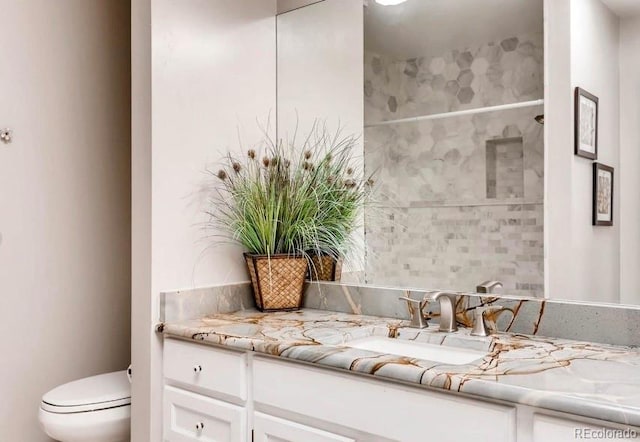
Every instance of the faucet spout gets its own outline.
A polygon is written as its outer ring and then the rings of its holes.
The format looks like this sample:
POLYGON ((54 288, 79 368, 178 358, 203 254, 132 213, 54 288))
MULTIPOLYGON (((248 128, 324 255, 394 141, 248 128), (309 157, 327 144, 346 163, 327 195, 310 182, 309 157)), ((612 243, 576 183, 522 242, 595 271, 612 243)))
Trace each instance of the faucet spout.
POLYGON ((440 324, 439 331, 444 332, 453 332, 457 331, 456 312, 456 295, 455 293, 439 291, 440 292, 435 292, 430 295, 430 301, 439 302, 440 308, 440 324))

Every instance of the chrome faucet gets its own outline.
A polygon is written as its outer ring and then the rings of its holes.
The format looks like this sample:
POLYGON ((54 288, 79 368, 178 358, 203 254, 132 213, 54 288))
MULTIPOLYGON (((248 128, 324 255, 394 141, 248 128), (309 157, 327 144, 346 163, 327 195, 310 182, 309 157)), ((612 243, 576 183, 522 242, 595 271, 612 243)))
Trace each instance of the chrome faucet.
POLYGON ((444 332, 453 332, 457 331, 456 312, 456 293, 438 291, 427 295, 427 300, 435 302, 439 302, 440 308, 440 322, 439 331, 444 332))
POLYGON ((407 301, 408 306, 411 317, 410 327, 419 328, 424 328, 428 327, 427 319, 423 312, 425 307, 428 303, 428 299, 419 300, 411 298, 407 296, 405 297, 401 297, 398 299, 402 300, 407 301))
POLYGON ((499 312, 509 310, 501 306, 492 305, 490 306, 479 306, 474 309, 475 313, 475 319, 473 327, 470 335, 477 336, 489 336, 493 330, 490 330, 485 320, 485 313, 490 312, 499 312))
POLYGON ((476 292, 479 293, 493 293, 494 288, 501 288, 503 287, 503 283, 499 281, 495 281, 489 280, 490 281, 485 281, 480 284, 476 287, 476 292))

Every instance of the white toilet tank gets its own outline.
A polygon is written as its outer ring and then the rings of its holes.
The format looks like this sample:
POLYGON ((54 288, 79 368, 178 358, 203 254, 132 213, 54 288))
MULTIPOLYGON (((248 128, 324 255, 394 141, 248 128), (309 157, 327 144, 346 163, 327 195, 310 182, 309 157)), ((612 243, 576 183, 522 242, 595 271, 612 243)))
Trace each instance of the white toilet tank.
POLYGON ((59 386, 50 391, 43 396, 39 412, 39 418, 45 432, 51 437, 62 442, 128 442, 130 435, 130 405, 131 401, 130 384, 126 371, 119 371, 81 379, 59 386))

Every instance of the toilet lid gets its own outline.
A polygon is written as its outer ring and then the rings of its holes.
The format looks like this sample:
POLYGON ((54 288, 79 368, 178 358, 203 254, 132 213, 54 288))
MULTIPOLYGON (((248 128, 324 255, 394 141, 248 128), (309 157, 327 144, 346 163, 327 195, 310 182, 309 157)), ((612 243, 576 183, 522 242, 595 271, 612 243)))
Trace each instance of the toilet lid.
POLYGON ((119 371, 86 378, 74 381, 57 387, 45 394, 42 399, 42 408, 46 411, 57 413, 74 413, 101 410, 130 404, 131 400, 130 385, 126 371, 119 371))

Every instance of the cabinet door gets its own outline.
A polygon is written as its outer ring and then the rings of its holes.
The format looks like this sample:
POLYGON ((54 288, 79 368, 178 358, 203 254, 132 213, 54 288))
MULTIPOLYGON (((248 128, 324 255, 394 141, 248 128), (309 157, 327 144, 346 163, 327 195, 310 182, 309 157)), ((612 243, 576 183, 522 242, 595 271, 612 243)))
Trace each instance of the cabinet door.
POLYGON ((533 422, 533 442, 564 442, 573 440, 606 441, 624 441, 635 440, 640 437, 640 429, 631 427, 627 428, 617 428, 593 425, 582 422, 539 414, 535 414, 533 422))
POLYGON ((264 414, 256 412, 254 416, 254 442, 355 442, 355 440, 314 428, 264 414))
POLYGON ((163 426, 164 440, 170 442, 189 442, 193 441, 206 442, 239 442, 247 440, 246 410, 244 408, 166 385, 164 389, 163 420, 163 426))

